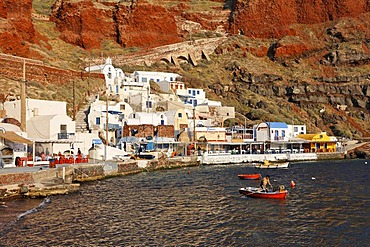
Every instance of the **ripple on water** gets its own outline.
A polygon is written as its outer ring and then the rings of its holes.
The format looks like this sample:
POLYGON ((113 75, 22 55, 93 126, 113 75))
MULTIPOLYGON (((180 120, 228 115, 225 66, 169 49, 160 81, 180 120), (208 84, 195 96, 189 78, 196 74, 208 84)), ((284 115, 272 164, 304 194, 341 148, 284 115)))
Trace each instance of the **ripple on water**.
POLYGON ((363 174, 368 172, 368 167, 360 166, 355 161, 347 162, 328 162, 292 164, 289 169, 268 171, 258 170, 264 175, 269 174, 276 181, 274 185, 284 184, 290 191, 286 200, 268 200, 249 198, 239 194, 238 188, 246 186, 258 186, 258 181, 239 180, 236 174, 256 172, 254 168, 241 165, 198 167, 149 173, 132 176, 114 178, 81 185, 81 192, 65 196, 55 196, 47 206, 25 216, 0 237, 1 244, 7 246, 248 246, 307 246, 311 245, 322 246, 342 246, 352 242, 359 246, 366 246, 369 233, 369 191, 364 180, 363 174), (293 190, 289 186, 291 179, 297 183, 293 190))

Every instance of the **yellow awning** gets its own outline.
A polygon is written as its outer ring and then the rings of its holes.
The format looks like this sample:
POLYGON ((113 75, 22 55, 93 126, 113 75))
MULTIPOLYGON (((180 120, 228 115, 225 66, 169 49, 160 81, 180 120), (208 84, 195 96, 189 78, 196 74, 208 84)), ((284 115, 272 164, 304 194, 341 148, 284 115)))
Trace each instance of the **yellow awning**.
POLYGON ((0 132, 0 138, 3 138, 15 143, 19 143, 30 144, 34 143, 32 141, 23 137, 19 135, 14 132, 10 131, 4 133, 0 132))

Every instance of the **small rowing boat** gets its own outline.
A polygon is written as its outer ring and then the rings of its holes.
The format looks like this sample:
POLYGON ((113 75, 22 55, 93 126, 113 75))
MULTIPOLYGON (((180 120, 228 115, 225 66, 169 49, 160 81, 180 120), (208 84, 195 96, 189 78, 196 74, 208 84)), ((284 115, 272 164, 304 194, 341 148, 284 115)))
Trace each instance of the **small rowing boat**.
POLYGON ((256 163, 255 168, 288 168, 289 164, 289 162, 275 163, 271 163, 267 160, 265 160, 263 164, 257 164, 256 163))
POLYGON ((238 177, 243 180, 259 180, 261 178, 261 174, 259 173, 257 174, 239 174, 238 177))
POLYGON ((244 187, 246 188, 241 188, 239 189, 239 193, 245 195, 249 197, 261 198, 278 199, 285 199, 287 195, 288 191, 284 189, 284 188, 277 191, 265 192, 260 188, 252 187, 244 187))

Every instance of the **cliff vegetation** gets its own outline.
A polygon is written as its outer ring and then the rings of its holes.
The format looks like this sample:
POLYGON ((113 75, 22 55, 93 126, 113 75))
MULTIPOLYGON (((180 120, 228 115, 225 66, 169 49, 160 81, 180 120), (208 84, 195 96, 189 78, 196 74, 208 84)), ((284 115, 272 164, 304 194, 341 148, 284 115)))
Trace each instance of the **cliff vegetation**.
MULTIPOLYGON (((225 125, 243 124, 245 116, 249 125, 262 121, 284 121, 290 124, 306 124, 310 132, 325 131, 331 134, 348 138, 370 138, 370 28, 370 4, 368 0, 320 1, 282 0, 205 0, 201 1, 187 0, 122 0, 118 1, 100 0, 0 0, 0 53, 34 59, 43 62, 43 67, 28 72, 28 94, 34 98, 65 100, 69 101, 69 113, 73 113, 72 98, 77 100, 75 107, 82 109, 87 97, 103 90, 104 81, 100 78, 82 76, 82 70, 91 63, 102 63, 106 56, 122 58, 147 54, 162 46, 183 42, 224 37, 223 41, 209 57, 198 61, 196 66, 183 60, 177 65, 158 61, 148 66, 117 63, 126 73, 139 69, 169 71, 182 74, 188 86, 204 88, 209 98, 222 101, 224 105, 234 106, 238 113, 236 119, 226 121, 225 125), (73 97, 71 89, 73 82, 77 91, 73 97), (59 79, 53 79, 59 74, 59 79)), ((2 67, 0 77, 3 86, 0 95, 3 100, 9 95, 18 96, 20 91, 19 81, 23 74, 16 68, 8 69, 10 60, 3 56, 0 60, 2 67)))

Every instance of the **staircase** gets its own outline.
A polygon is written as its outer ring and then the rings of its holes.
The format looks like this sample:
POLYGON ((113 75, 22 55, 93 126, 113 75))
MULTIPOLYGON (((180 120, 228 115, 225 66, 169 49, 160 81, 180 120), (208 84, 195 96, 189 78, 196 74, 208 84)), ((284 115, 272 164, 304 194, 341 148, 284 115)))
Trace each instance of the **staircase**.
POLYGON ((81 110, 76 114, 75 124, 76 132, 80 132, 80 133, 89 131, 88 130, 87 117, 87 116, 89 112, 89 108, 81 110))
POLYGON ((87 118, 90 111, 90 104, 95 101, 95 96, 91 96, 86 104, 84 108, 80 109, 76 114, 75 125, 76 132, 82 133, 85 132, 89 132, 88 124, 88 120, 87 118))

